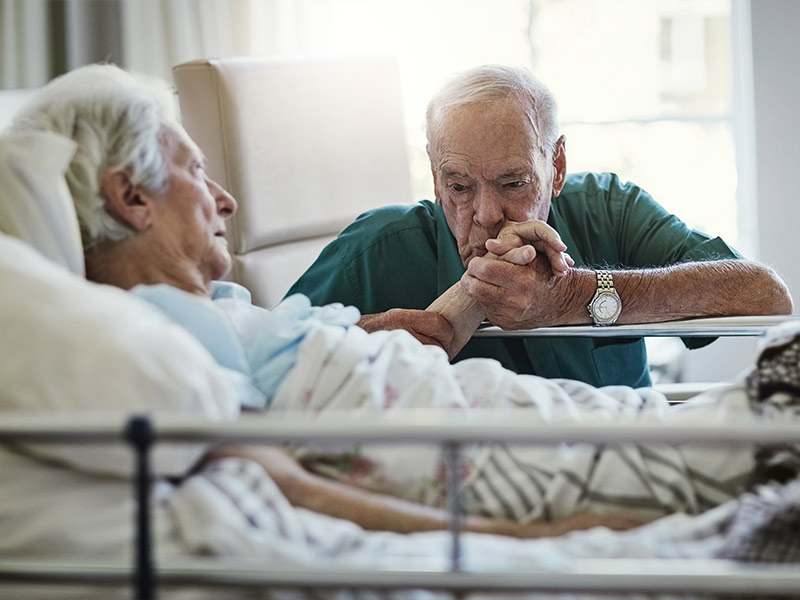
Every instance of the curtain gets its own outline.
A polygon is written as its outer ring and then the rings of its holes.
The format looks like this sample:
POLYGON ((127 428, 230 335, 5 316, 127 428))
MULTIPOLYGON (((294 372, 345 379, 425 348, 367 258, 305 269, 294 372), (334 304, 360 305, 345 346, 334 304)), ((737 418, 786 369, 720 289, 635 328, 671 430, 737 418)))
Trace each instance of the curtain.
POLYGON ((121 59, 120 28, 120 12, 117 2, 103 0, 0 0, 0 44, 2 52, 0 63, 0 89, 40 87, 50 79, 75 67, 92 62, 107 61, 119 63, 121 59))
POLYGON ((47 0, 0 0, 0 89, 37 87, 50 78, 54 70, 50 54, 51 45, 48 16, 50 11, 47 0))
POLYGON ((250 0, 122 0, 123 46, 126 66, 130 69, 149 73, 171 81, 171 68, 180 63, 202 58, 219 58, 246 53, 246 38, 236 33, 249 18, 250 0))
POLYGON ((0 0, 0 88, 20 88, 41 86, 56 75, 89 62, 106 61, 171 80, 171 68, 177 64, 195 59, 295 52, 303 46, 303 16, 311 4, 306 0, 0 0))

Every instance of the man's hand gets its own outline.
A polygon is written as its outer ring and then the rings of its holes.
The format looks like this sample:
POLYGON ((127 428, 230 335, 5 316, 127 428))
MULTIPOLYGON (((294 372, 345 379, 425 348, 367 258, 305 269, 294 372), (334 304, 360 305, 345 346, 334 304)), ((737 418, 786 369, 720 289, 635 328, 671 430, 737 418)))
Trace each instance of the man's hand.
POLYGON ((461 281, 463 291, 480 304, 490 322, 504 329, 517 329, 556 325, 563 314, 563 309, 570 294, 570 286, 560 282, 574 264, 557 232, 541 220, 522 223, 507 223, 496 238, 488 240, 486 244, 489 254, 471 260, 461 281))
POLYGON ((563 324, 564 306, 570 306, 571 288, 567 283, 568 279, 554 276, 547 258, 538 254, 528 265, 517 265, 507 261, 484 257, 472 259, 461 281, 463 291, 480 304, 490 322, 504 329, 522 329, 563 324))
POLYGON ((486 247, 490 253, 514 264, 521 265, 529 264, 539 253, 543 253, 548 259, 553 275, 557 277, 564 276, 575 263, 566 252, 567 248, 556 231, 546 223, 542 221, 520 222, 509 222, 505 224, 499 233, 497 238, 487 240, 486 247))
POLYGON ((381 330, 404 329, 410 333, 423 344, 436 345, 446 350, 450 347, 454 333, 453 325, 441 315, 431 311, 403 309, 390 309, 389 311, 362 316, 357 325, 369 332, 381 330))

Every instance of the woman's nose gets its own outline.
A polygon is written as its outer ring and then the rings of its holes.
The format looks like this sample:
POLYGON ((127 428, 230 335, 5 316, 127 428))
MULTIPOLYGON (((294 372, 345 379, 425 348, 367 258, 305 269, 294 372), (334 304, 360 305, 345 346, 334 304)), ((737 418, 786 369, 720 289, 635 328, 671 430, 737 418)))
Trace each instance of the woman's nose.
POLYGON ((238 204, 232 195, 225 189, 214 181, 209 179, 208 184, 216 201, 218 214, 224 218, 228 218, 234 214, 238 208, 238 204))

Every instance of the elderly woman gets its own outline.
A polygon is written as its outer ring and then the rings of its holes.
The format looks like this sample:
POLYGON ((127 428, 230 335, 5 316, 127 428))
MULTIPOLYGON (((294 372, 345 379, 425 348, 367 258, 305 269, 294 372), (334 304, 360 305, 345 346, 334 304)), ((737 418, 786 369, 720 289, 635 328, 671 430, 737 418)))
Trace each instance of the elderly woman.
MULTIPOLYGON (((358 326, 359 311, 339 305, 312 307, 305 296, 291 296, 271 311, 252 306, 245 288, 217 281, 230 269, 225 222, 237 209, 235 199, 205 174, 203 155, 178 122, 174 101, 165 87, 112 66, 95 65, 78 69, 52 82, 16 120, 13 128, 50 130, 74 139, 79 146, 66 176, 81 227, 88 279, 129 290, 154 304, 196 336, 222 365, 249 381, 240 401, 244 408, 301 413, 313 418, 326 411, 347 410, 355 414, 423 407, 469 410, 477 408, 525 410, 528 417, 543 424, 593 420, 693 422, 752 414, 754 399, 738 383, 681 408, 669 407, 663 397, 650 390, 622 388, 598 390, 582 383, 516 375, 488 358, 449 364, 448 358, 472 331, 482 315, 454 288, 430 310, 430 336, 438 345, 424 345, 403 330, 368 333, 358 326)), ((665 448, 565 446, 519 448, 500 444, 468 450, 462 475, 468 530, 526 536, 548 535, 598 524, 621 527, 631 524, 628 514, 645 521, 675 511, 697 513, 739 495, 756 462, 752 449, 665 448)), ((210 457, 243 456, 261 463, 293 503, 354 521, 367 528, 412 531, 446 527, 441 456, 431 449, 293 448, 306 470, 282 450, 265 447, 222 447, 210 457)), ((506 259, 526 262, 538 251, 547 253, 557 275, 570 263, 556 234, 545 230, 533 249, 522 245, 506 259)))

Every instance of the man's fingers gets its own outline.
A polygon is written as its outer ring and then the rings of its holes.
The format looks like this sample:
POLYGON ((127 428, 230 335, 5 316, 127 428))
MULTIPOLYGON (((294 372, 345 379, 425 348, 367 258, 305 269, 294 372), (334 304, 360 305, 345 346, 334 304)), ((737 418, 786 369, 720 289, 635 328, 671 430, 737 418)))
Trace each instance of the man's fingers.
POLYGON ((574 264, 574 260, 565 252, 559 252, 548 249, 546 252, 554 275, 559 276, 565 275, 574 264))
POLYGON ((536 257, 536 251, 532 245, 525 245, 524 246, 510 250, 500 257, 503 260, 518 265, 523 266, 528 264, 536 257))
POLYGON ((493 255, 502 256, 504 260, 519 265, 526 265, 536 256, 536 252, 544 252, 548 258, 554 275, 563 276, 575 262, 565 253, 566 248, 557 231, 543 221, 530 221, 528 222, 509 222, 504 225, 496 238, 487 240, 486 247, 493 255), (522 250, 532 246, 532 250, 522 250))
MULTIPOLYGON (((529 264, 537 255, 537 249, 532 244, 524 244, 521 238, 512 233, 501 240, 493 239, 487 240, 486 247, 489 252, 507 262, 522 266, 529 264)), ((544 251, 548 258, 554 275, 559 276, 565 275, 574 264, 574 260, 565 252, 557 250, 546 244, 540 251, 544 251)))
POLYGON ((515 234, 509 234, 502 238, 498 238, 488 239, 485 245, 488 251, 498 256, 502 256, 513 249, 521 247, 525 245, 525 243, 520 237, 515 234))
MULTIPOLYGON (((542 250, 545 245, 550 247, 556 251, 562 252, 566 250, 566 246, 561 239, 557 231, 543 221, 530 221, 526 222, 509 222, 504 225, 496 238, 504 241, 506 237, 515 238, 519 238, 525 243, 534 245, 537 249, 542 250)), ((520 244, 515 241, 515 244, 520 244)))

